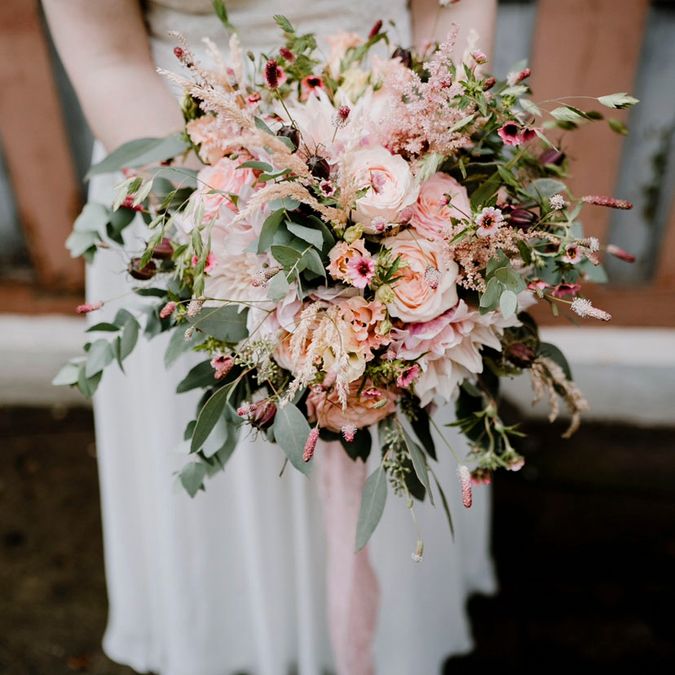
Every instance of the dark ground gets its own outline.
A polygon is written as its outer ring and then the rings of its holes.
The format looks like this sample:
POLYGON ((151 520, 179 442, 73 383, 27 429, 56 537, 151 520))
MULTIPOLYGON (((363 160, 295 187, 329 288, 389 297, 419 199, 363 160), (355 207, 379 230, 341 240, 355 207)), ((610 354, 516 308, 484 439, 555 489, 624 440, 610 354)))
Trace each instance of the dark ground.
MULTIPOLYGON (((494 547, 501 589, 496 598, 474 598, 470 604, 477 646, 474 655, 449 661, 448 674, 479 673, 489 666, 496 672, 595 673, 638 669, 648 673, 675 672, 675 431, 588 424, 571 443, 565 443, 547 426, 533 425, 525 448, 529 464, 521 473, 498 476, 494 488, 494 547)), ((109 662, 98 646, 105 622, 105 591, 101 555, 101 537, 91 414, 85 410, 0 409, 0 674, 5 675, 58 675, 79 672, 101 675, 134 675, 132 671, 109 662)))

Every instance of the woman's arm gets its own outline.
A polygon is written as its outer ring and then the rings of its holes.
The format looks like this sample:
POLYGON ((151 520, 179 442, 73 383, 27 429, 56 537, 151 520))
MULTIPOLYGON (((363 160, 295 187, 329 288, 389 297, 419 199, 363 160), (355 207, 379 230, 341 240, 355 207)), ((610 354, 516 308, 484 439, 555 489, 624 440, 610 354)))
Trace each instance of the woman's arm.
POLYGON ((418 46, 426 40, 443 40, 449 31, 451 24, 455 23, 460 27, 455 52, 460 59, 466 47, 468 34, 471 29, 475 30, 479 36, 478 47, 490 56, 492 51, 496 19, 497 5, 497 0, 460 0, 445 7, 441 8, 438 0, 412 0, 411 6, 414 44, 418 46))
POLYGON ((54 40, 93 133, 110 150, 134 138, 163 136, 181 128, 182 118, 179 107, 166 85, 155 71, 139 1, 133 0, 42 0, 54 40))

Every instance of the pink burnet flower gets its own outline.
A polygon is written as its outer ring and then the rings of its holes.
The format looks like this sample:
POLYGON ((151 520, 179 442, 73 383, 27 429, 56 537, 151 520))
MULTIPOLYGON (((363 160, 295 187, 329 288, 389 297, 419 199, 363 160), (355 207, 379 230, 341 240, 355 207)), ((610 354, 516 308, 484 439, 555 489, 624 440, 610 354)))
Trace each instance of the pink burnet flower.
POLYGON ((522 141, 520 125, 514 121, 508 121, 499 128, 497 133, 502 140, 504 144, 511 146, 516 146, 520 145, 522 141))
POLYGON ((295 55, 288 47, 283 46, 279 48, 279 53, 287 62, 292 63, 295 61, 295 55))
POLYGON ((633 204, 627 200, 617 199, 612 197, 599 195, 586 195, 581 198, 582 202, 589 204, 624 210, 629 210, 633 208, 633 204))
POLYGON ((582 261, 584 257, 581 247, 574 243, 566 244, 565 253, 562 258, 563 261, 569 264, 576 264, 582 261))
POLYGON ((391 288, 392 297, 388 304, 388 310, 391 316, 407 322, 422 322, 431 320, 455 305, 457 301, 456 281, 459 267, 450 258, 441 242, 435 242, 418 237, 410 230, 405 230, 395 236, 384 239, 382 243, 391 253, 392 259, 400 257, 401 265, 391 288), (438 284, 429 284, 429 267, 439 271, 438 284))
POLYGON ((234 365, 234 358, 229 354, 218 353, 211 359, 210 364, 214 370, 214 377, 216 380, 220 380, 228 375, 234 365))
POLYGON ((326 89, 322 77, 314 75, 309 75, 301 80, 301 100, 306 100, 310 95, 315 94, 319 91, 326 89))
POLYGON ((505 219, 501 210, 493 207, 484 207, 475 220, 475 224, 478 226, 475 234, 479 237, 486 237, 494 235, 505 222, 505 219))
POLYGON ((164 319, 170 317, 175 311, 177 307, 177 303, 172 301, 168 301, 162 308, 159 313, 159 318, 164 319))
POLYGON ((314 426, 311 430, 304 447, 303 456, 303 461, 306 463, 312 460, 315 451, 319 436, 319 430, 318 426, 314 426))
POLYGON ((240 133, 240 127, 233 122, 211 115, 204 115, 186 123, 186 132, 194 144, 199 148, 198 153, 201 160, 209 165, 214 165, 229 153, 237 149, 236 140, 240 133))
POLYGON ((634 255, 615 245, 609 244, 606 248, 607 253, 621 260, 626 262, 631 263, 635 262, 636 258, 634 255))
POLYGON ((104 304, 102 301, 98 301, 91 303, 86 303, 76 306, 75 311, 79 314, 87 314, 98 310, 102 308, 104 304))
MULTIPOLYGON (((212 272, 214 268, 216 260, 213 252, 208 252, 204 267, 204 271, 207 275, 212 272)), ((193 267, 197 266, 199 262, 199 258, 197 255, 193 255, 191 262, 193 267)))
POLYGON ((364 194, 355 201, 354 220, 362 225, 366 234, 378 234, 377 230, 371 225, 374 219, 379 218, 387 222, 396 222, 401 211, 415 203, 418 196, 419 189, 411 172, 409 163, 399 155, 393 155, 383 146, 353 150, 344 157, 343 174, 347 180, 352 181, 357 189, 365 190, 364 194))
POLYGON ((358 429, 370 426, 376 423, 395 412, 396 408, 397 395, 392 391, 375 389, 367 383, 363 388, 360 380, 350 384, 346 409, 342 408, 335 389, 327 389, 315 388, 311 390, 307 398, 307 409, 310 422, 316 422, 322 428, 339 433, 344 426, 352 425, 358 429), (373 397, 373 391, 378 391, 378 397, 373 397))
POLYGON ((612 319, 611 314, 592 305, 591 301, 585 298, 575 298, 571 304, 571 310, 581 317, 586 317, 595 318, 604 321, 608 321, 612 319))
POLYGON ((397 387, 404 389, 408 389, 421 372, 420 365, 416 363, 411 366, 406 368, 405 368, 397 378, 396 383, 397 387))
POLYGON ((269 59, 266 63, 264 69, 264 77, 266 85, 271 89, 276 89, 284 83, 287 79, 285 71, 279 66, 277 61, 273 59, 269 59))
POLYGON ((334 279, 342 281, 361 289, 365 288, 372 279, 375 272, 375 263, 371 255, 367 250, 363 239, 358 239, 350 244, 344 241, 338 242, 329 253, 329 263, 327 270, 334 279))
POLYGON ((453 178, 442 172, 437 172, 421 184, 417 201, 410 210, 409 222, 421 236, 431 239, 444 238, 452 233, 452 219, 463 220, 470 219, 471 215, 470 201, 466 189, 453 178))
POLYGON ((459 465, 457 469, 457 475, 460 483, 462 498, 462 502, 465 508, 470 508, 472 505, 472 488, 471 473, 467 466, 463 465, 459 465))

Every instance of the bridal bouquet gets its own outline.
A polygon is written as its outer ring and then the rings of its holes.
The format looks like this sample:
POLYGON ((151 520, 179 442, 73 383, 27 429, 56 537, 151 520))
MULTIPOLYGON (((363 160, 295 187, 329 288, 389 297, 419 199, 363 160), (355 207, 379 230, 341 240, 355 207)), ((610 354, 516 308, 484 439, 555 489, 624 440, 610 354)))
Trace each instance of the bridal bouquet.
MULTIPOLYGON (((179 480, 193 496, 207 477, 225 465, 244 426, 278 444, 294 468, 308 474, 319 438, 340 441, 351 458, 365 460, 371 450, 371 430, 377 426, 382 461, 366 482, 356 543, 363 547, 382 514, 388 486, 409 501, 438 495, 447 513, 447 503, 432 467, 437 452, 431 433, 434 405, 455 402, 458 426, 471 442, 468 460, 457 458, 464 503, 471 506, 471 482, 487 482, 495 469, 518 470, 524 462, 511 443, 518 430, 499 419, 498 379, 529 372, 536 397, 548 396, 555 417, 560 396, 571 412, 571 434, 586 404, 559 349, 540 340, 536 324, 526 311, 536 301, 602 320, 611 318, 582 294, 582 281, 602 281, 600 258, 603 249, 628 260, 629 254, 584 235, 579 218, 583 204, 630 209, 630 203, 602 196, 574 196, 563 182, 567 161, 552 135, 605 116, 564 103, 546 111, 530 98, 528 67, 519 67, 502 83, 483 71, 486 56, 477 49, 453 55, 453 35, 419 53, 392 44, 379 21, 366 36, 336 34, 319 47, 312 34, 298 34, 287 18, 276 16, 285 44, 267 55, 244 54, 234 33, 226 61, 209 42, 210 66, 200 61, 178 35, 175 52, 181 74, 164 73, 183 90, 184 132, 165 139, 142 139, 121 147, 92 169, 93 174, 123 170, 113 205, 87 203, 68 242, 72 254, 91 260, 99 248, 117 247, 126 255, 131 288, 146 299, 144 330, 148 336, 171 331, 164 362, 169 368, 185 350, 203 357, 180 382, 178 392, 203 389, 196 416, 184 430, 192 455, 179 480), (142 250, 129 251, 124 230, 133 223, 147 243, 142 250), (188 168, 191 153, 204 165, 198 171, 188 168)), ((91 397, 107 365, 123 364, 138 340, 141 318, 136 300, 109 321, 88 328, 97 337, 57 375, 56 383, 74 385, 91 397)), ((637 102, 625 93, 597 98, 607 108, 625 108, 637 102)), ((78 307, 80 313, 98 310, 103 301, 78 307)), ((613 130, 625 132, 619 122, 609 119, 613 130)))

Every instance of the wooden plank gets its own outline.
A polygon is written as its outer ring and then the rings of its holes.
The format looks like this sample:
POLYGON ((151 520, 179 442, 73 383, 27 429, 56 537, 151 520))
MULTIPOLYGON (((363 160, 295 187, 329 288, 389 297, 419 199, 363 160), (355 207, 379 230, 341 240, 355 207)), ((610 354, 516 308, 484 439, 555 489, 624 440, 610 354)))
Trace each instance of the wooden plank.
POLYGON ((656 285, 664 287, 675 288, 675 199, 673 199, 667 224, 663 240, 658 250, 657 269, 654 281, 656 285))
MULTIPOLYGON (((650 0, 539 0, 532 50, 532 85, 535 101, 539 102, 562 96, 597 96, 622 91, 632 92, 650 0)), ((604 124, 595 122, 569 134, 552 132, 552 139, 559 140, 572 161, 570 187, 575 194, 613 194, 618 173, 623 139, 604 124)), ((591 209, 584 216, 584 224, 588 234, 604 240, 611 215, 609 210, 591 209)), ((599 104, 584 99, 572 102, 583 109, 602 108, 599 104)), ((627 122, 627 111, 607 111, 612 116, 627 122)), ((557 103, 548 103, 544 106, 550 111, 557 103)))
POLYGON ((40 283, 43 287, 70 289, 82 287, 83 267, 80 262, 71 260, 63 246, 79 206, 80 192, 66 135, 64 121, 51 67, 50 56, 43 29, 37 0, 3 0, 0 5, 0 129, 6 162, 29 252, 40 283))
POLYGON ((75 292, 59 292, 58 294, 40 289, 34 282, 0 281, 0 314, 19 314, 24 315, 47 314, 59 314, 74 315, 76 306, 84 302, 83 294, 75 292))

